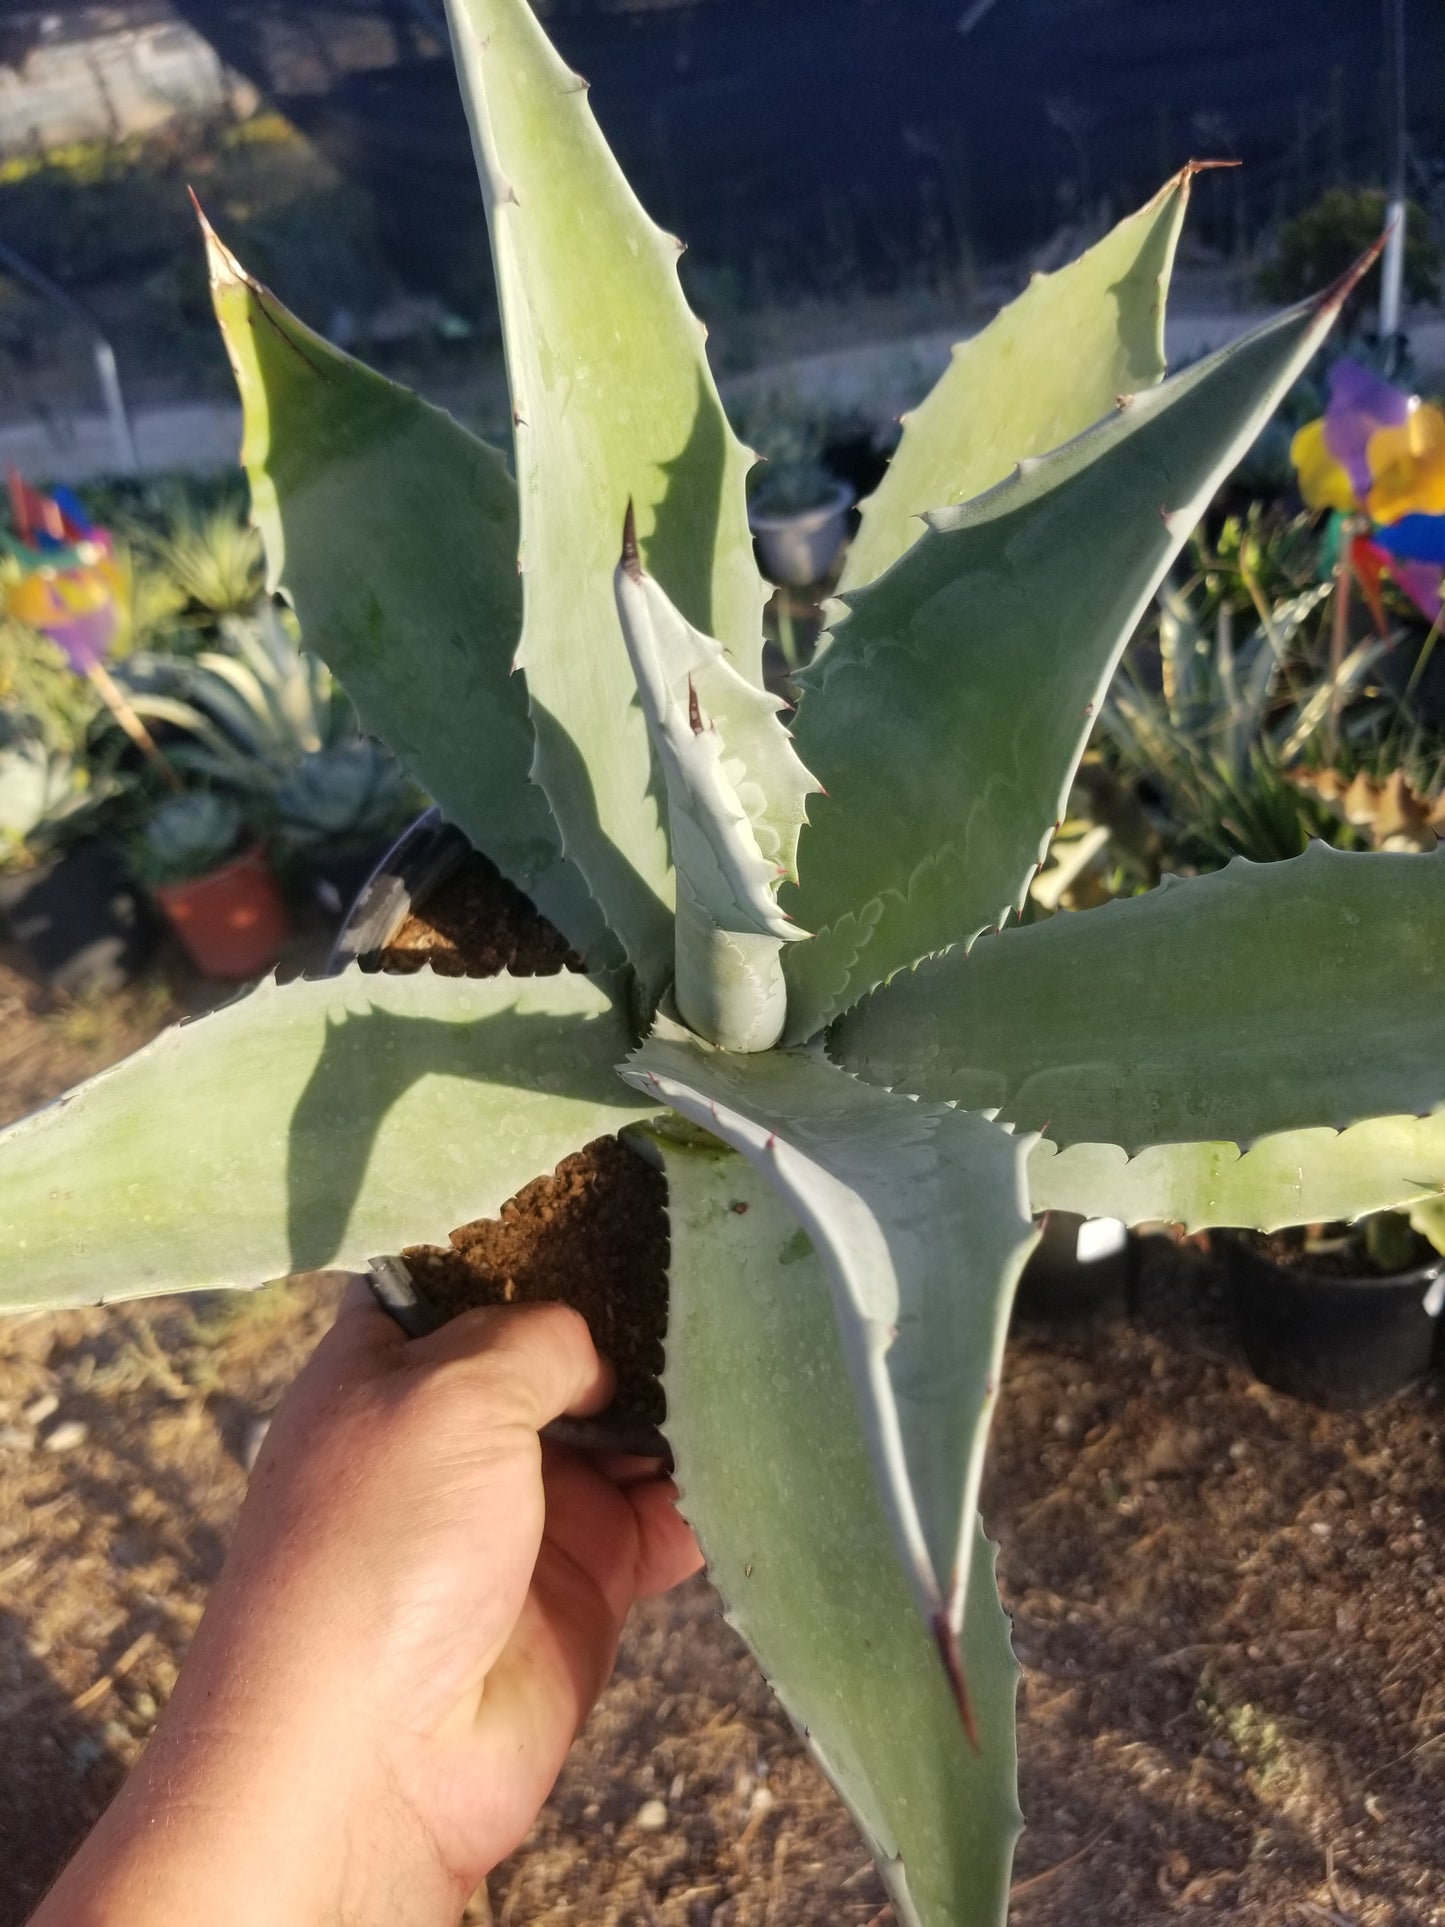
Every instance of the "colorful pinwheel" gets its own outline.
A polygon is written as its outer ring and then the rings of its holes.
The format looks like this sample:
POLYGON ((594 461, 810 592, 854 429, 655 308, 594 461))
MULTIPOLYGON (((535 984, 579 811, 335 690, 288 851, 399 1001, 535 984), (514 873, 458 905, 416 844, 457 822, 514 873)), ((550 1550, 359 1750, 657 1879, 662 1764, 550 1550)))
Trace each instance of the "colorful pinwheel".
POLYGON ((50 497, 34 490, 12 469, 8 488, 16 538, 5 542, 5 563, 0 568, 0 604, 14 619, 44 634, 61 649, 77 674, 88 675, 121 641, 127 622, 130 602, 128 569, 109 532, 90 523, 70 491, 58 490, 50 497))
POLYGON ((179 778, 162 755, 141 718, 107 671, 105 659, 127 635, 132 607, 129 562, 108 531, 91 523, 73 493, 58 487, 49 496, 33 488, 12 468, 7 481, 14 536, 0 535, 0 611, 44 635, 61 649, 75 674, 89 678, 120 726, 172 787, 179 787, 179 778))
POLYGON ((1310 507, 1332 509, 1346 518, 1344 560, 1378 610, 1378 582, 1385 570, 1433 624, 1442 614, 1441 582, 1445 561, 1445 412, 1401 391, 1359 363, 1342 357, 1329 372, 1330 397, 1324 416, 1303 426, 1293 438, 1291 453, 1304 499, 1310 507))

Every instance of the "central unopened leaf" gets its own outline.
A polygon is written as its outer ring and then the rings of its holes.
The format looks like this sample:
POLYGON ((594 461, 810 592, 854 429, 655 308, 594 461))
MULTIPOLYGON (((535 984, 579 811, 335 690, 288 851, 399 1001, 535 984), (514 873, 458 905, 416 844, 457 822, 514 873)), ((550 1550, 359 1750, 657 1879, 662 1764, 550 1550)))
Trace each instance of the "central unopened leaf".
POLYGON ((820 787, 800 762, 779 719, 783 701, 746 680, 729 661, 721 645, 689 624, 640 565, 629 515, 624 554, 614 579, 617 604, 643 710, 666 781, 675 862, 681 883, 718 928, 789 939, 804 935, 779 911, 775 892, 784 879, 796 881, 796 854, 808 796, 820 787))
POLYGON ((665 1022, 624 1068, 627 1080, 741 1151, 763 1174, 809 1234, 833 1286, 842 1343, 861 1408, 880 1491, 911 1586, 948 1659, 963 1620, 977 1490, 1013 1290, 1034 1237, 1024 1191, 1025 1143, 980 1116, 912 1101, 858 1083, 815 1052, 774 1051, 748 1056, 713 1050, 665 1022))

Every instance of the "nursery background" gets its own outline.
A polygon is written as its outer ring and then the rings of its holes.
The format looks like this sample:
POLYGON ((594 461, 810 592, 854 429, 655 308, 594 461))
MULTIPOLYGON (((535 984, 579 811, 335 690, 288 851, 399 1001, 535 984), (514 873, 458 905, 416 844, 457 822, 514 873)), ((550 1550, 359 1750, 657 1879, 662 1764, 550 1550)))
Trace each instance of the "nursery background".
MULTIPOLYGON (((689 243, 682 270, 734 420, 763 456, 752 493, 775 687, 808 659, 864 498, 885 471, 900 416, 1033 274, 1066 264, 1192 157, 1243 163, 1200 174, 1170 302, 1170 364, 1181 366, 1341 273, 1393 219, 1397 244, 1228 484, 1129 648, 1026 916, 1070 915, 1237 857, 1278 862, 1319 838, 1347 849, 1430 849, 1445 818, 1445 651, 1437 651, 1445 545, 1444 17, 1432 0, 1197 0, 555 0, 539 7, 650 212, 689 243), (1332 467, 1330 436, 1393 396, 1428 432, 1406 481, 1332 467)), ((484 220, 438 0, 314 6, 279 0, 51 0, 0 19, 0 782, 0 1123, 28 1113, 179 1017, 211 1008, 260 975, 324 970, 363 884, 428 801, 370 738, 266 576, 236 455, 241 431, 188 187, 237 255, 305 320, 506 448, 511 426, 484 220)), ((1396 1379, 1335 1406, 1243 1323, 1219 1249, 1173 1228, 1102 1243, 1057 1224, 1045 1249, 1089 1276, 1055 1291, 1046 1262, 1016 1317, 984 1506, 1025 1672, 1019 1927, 1168 1920, 1424 1927, 1445 1921, 1439 1341, 1428 1324, 1396 1379)), ((147 1738, 195 1626, 270 1411, 330 1314, 329 1292, 301 1281, 255 1293, 8 1322, 0 1335, 0 1927, 21 1922, 147 1738)), ((795 1927, 891 1919, 867 1853, 701 1582, 637 1615, 619 1671, 530 1841, 472 1902, 476 1921, 795 1927)), ((1431 1228, 1383 1214, 1358 1235, 1313 1227, 1310 1260, 1385 1278, 1434 1262, 1431 1228)), ((562 1170, 546 1197, 556 1224, 603 1256, 622 1235, 585 1172, 562 1170)), ((547 1295, 549 1257, 461 1239, 504 1298, 547 1295)), ((460 970, 466 930, 437 919, 411 942, 435 968, 460 970)))

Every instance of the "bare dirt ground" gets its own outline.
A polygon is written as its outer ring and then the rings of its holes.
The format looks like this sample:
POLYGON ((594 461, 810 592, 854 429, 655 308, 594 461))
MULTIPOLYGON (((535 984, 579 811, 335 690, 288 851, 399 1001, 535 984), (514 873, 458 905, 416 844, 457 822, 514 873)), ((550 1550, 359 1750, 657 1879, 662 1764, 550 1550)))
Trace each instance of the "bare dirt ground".
MULTIPOLYGON (((1031 1823, 1017 1863, 1014 1927, 1199 1927, 1225 1919, 1251 1927, 1441 1927, 1445 1922, 1445 1481, 1441 1481, 1445 1401, 1438 1378, 1368 1416, 1324 1416, 1258 1388, 1234 1362, 1203 1260, 1163 1247, 1148 1263, 1138 1323, 1019 1330, 1011 1350, 986 1502, 1023 1665, 1023 1799, 1031 1823)), ((0 1327, 0 1924, 19 1924, 145 1742, 194 1629, 244 1488, 247 1444, 325 1324, 330 1304, 295 1286, 249 1296, 16 1320, 0 1327)), ((635 1616, 617 1674, 527 1845, 476 1898, 468 1918, 522 1927, 860 1927, 892 1918, 850 1821, 795 1740, 703 1581, 635 1616)), ((147 988, 104 1005, 56 1007, 0 962, 0 1117, 18 1115, 141 1041, 172 1009, 165 989, 147 988)))

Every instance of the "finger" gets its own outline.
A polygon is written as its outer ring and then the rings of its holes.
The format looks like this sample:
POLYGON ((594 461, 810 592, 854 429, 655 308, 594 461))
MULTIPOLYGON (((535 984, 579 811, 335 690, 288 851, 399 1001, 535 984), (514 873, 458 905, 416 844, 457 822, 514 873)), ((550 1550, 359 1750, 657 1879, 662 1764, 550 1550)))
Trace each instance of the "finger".
POLYGON ((543 1442, 543 1477, 546 1511, 544 1540, 554 1554, 587 1579, 619 1628, 636 1598, 637 1524, 627 1496, 597 1470, 589 1456, 543 1442))
POLYGON ((658 1477, 620 1487, 600 1473, 594 1462, 580 1455, 548 1446, 543 1458, 547 1541, 590 1578, 620 1626, 636 1599, 668 1590, 701 1568, 703 1557, 691 1530, 676 1509, 677 1490, 671 1480, 658 1477))
POLYGON ((376 1302, 364 1277, 350 1272, 348 1282, 333 1323, 316 1347, 306 1371, 312 1379, 354 1377, 358 1369, 372 1367, 401 1352, 407 1342, 402 1332, 376 1302))
POLYGON ((426 1338, 409 1342, 404 1354, 407 1366, 424 1369, 448 1366, 477 1370, 479 1397, 485 1396, 492 1410, 536 1430, 560 1416, 589 1416, 606 1408, 615 1389, 612 1370, 596 1351, 586 1322, 578 1312, 558 1303, 520 1307, 489 1307, 466 1312, 426 1338))
POLYGON ((617 1486, 623 1488, 640 1483, 655 1481, 667 1475, 671 1468, 670 1461, 654 1456, 641 1456, 616 1452, 596 1452, 588 1455, 595 1468, 617 1486))
POLYGON ((635 1590, 639 1598, 668 1591, 703 1568, 704 1557, 690 1526, 677 1509, 677 1487, 667 1478, 629 1485, 625 1495, 631 1505, 637 1522, 638 1544, 635 1590))

